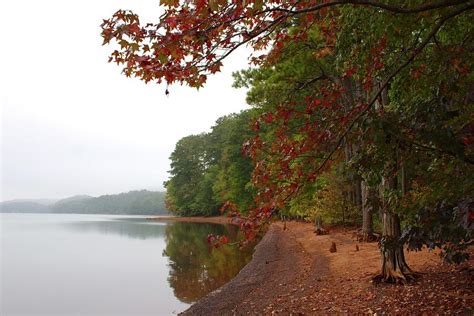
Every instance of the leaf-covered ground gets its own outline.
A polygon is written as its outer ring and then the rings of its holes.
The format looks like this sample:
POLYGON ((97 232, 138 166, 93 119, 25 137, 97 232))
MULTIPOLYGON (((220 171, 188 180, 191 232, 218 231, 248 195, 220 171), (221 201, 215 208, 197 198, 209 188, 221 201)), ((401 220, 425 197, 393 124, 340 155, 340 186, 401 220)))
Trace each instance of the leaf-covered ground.
POLYGON ((302 315, 343 313, 386 314, 472 314, 474 299, 474 277, 473 260, 457 266, 443 264, 436 253, 426 251, 406 253, 408 264, 416 271, 421 273, 421 277, 415 282, 405 285, 373 284, 370 279, 378 272, 380 261, 379 251, 376 243, 359 243, 354 240, 352 231, 332 230, 329 235, 317 236, 313 233, 313 225, 309 224, 289 222, 285 231, 281 223, 273 224, 264 238, 257 248, 252 262, 244 268, 236 278, 218 291, 210 295, 194 305, 185 314, 220 314, 285 314, 302 315), (337 252, 330 254, 329 249, 332 242, 336 242, 337 252))

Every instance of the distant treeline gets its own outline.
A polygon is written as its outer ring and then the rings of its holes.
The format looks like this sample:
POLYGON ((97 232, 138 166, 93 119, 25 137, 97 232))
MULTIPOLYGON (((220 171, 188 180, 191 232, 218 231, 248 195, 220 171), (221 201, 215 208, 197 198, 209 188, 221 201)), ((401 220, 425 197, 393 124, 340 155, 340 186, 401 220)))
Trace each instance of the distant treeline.
POLYGON ((65 213, 88 214, 119 214, 154 215, 167 214, 164 201, 165 192, 155 192, 144 190, 140 191, 134 191, 113 195, 105 195, 97 197, 85 196, 76 196, 61 200, 49 205, 44 205, 39 201, 37 202, 33 200, 27 201, 16 200, 7 202, 0 203, 0 212, 5 213, 65 213))

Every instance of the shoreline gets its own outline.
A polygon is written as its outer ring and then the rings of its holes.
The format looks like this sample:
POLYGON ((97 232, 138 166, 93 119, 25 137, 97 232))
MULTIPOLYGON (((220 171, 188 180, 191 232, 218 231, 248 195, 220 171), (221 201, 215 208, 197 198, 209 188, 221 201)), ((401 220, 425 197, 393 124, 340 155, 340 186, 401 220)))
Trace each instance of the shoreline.
POLYGON ((271 224, 267 232, 257 245, 251 261, 230 281, 220 288, 212 292, 192 305, 179 315, 210 315, 279 314, 298 314, 305 315, 342 313, 397 314, 434 314, 469 313, 473 311, 474 301, 474 279, 471 273, 474 261, 472 248, 470 261, 458 266, 444 265, 436 253, 427 251, 413 252, 405 252, 408 264, 415 270, 422 273, 422 279, 404 286, 372 283, 372 277, 380 270, 380 253, 377 243, 360 243, 352 239, 354 230, 329 229, 329 234, 320 236, 314 234, 314 225, 309 223, 293 222, 276 222, 271 224), (333 242, 337 244, 337 252, 332 253, 328 250, 333 242))
MULTIPOLYGON (((415 282, 407 285, 374 284, 371 279, 380 270, 380 251, 376 242, 368 243, 361 243, 353 239, 355 230, 339 228, 329 228, 327 235, 315 235, 314 224, 290 221, 285 224, 281 222, 272 223, 261 240, 256 246, 251 261, 231 280, 220 288, 210 293, 193 304, 178 315, 196 315, 295 314, 301 315, 354 314, 446 314, 468 314, 474 312, 474 278, 472 274, 474 261, 474 246, 470 250, 471 260, 457 266, 443 264, 437 253, 425 250, 418 252, 404 252, 408 263, 414 271, 421 272, 422 277, 415 282), (332 254, 329 250, 334 242, 337 246, 337 251, 332 254)), ((158 216, 149 220, 225 224, 233 224, 230 218, 222 216, 208 217, 188 217, 158 216)))
POLYGON ((239 313, 237 306, 245 300, 249 293, 259 286, 265 279, 269 277, 275 267, 274 263, 279 260, 279 252, 275 249, 281 240, 281 235, 278 228, 272 224, 261 240, 255 247, 254 253, 250 262, 231 280, 220 288, 210 293, 192 305, 185 311, 179 315, 218 315, 239 313))

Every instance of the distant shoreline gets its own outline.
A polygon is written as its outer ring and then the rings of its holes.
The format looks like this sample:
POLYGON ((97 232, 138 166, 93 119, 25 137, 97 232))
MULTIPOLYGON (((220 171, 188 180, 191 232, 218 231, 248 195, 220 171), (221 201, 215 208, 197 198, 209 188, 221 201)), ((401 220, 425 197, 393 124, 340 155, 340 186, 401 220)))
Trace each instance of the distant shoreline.
MULTIPOLYGON (((2 214, 12 214, 31 215, 29 214, 36 215, 92 215, 105 216, 109 216, 134 217, 138 217, 146 219, 150 219, 150 214, 125 214, 103 213, 90 213, 68 212, 56 213, 54 212, 0 212, 0 216, 2 214)), ((166 216, 165 214, 164 217, 166 216)))
POLYGON ((85 195, 77 195, 58 200, 38 199, 19 199, 0 202, 0 213, 42 213, 65 214, 99 214, 122 215, 146 215, 150 216, 165 215, 169 214, 165 207, 165 192, 157 191, 140 190, 138 191, 130 191, 126 193, 103 195, 96 197, 85 195))
POLYGON ((168 216, 164 215, 162 216, 158 216, 148 217, 147 219, 155 221, 164 221, 185 222, 200 223, 223 224, 234 224, 236 223, 232 223, 230 218, 225 216, 214 216, 208 217, 200 216, 192 217, 188 217, 168 216))

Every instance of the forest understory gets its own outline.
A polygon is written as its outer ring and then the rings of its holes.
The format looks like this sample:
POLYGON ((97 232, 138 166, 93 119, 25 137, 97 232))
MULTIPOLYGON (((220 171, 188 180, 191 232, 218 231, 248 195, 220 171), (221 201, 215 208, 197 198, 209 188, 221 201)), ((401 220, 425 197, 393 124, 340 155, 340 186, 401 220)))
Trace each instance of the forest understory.
POLYGON ((469 249, 472 259, 460 265, 452 265, 444 264, 436 252, 429 252, 425 250, 418 252, 405 252, 408 265, 421 276, 417 280, 404 285, 374 283, 372 279, 380 270, 380 253, 377 242, 361 243, 356 240, 354 230, 338 228, 330 229, 328 235, 314 235, 314 225, 300 222, 288 222, 284 224, 279 222, 271 225, 267 233, 257 247, 252 260, 232 281, 195 304, 182 314, 189 315, 224 315, 263 314, 304 315, 344 313, 383 314, 422 314, 426 315, 443 314, 472 314, 474 298, 473 249, 469 249), (336 245, 336 252, 329 252, 333 241, 336 245))

